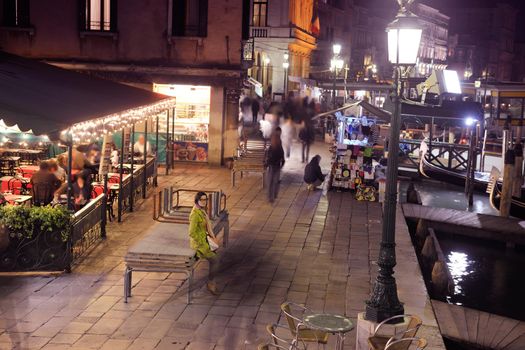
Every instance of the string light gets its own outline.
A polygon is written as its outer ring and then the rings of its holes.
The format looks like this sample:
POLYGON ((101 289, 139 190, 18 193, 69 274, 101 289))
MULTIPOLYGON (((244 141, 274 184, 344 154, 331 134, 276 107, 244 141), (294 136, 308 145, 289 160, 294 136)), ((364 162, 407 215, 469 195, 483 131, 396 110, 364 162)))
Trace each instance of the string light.
POLYGON ((70 131, 72 139, 75 143, 88 142, 94 141, 107 134, 111 135, 117 132, 135 122, 142 120, 146 120, 151 117, 158 115, 167 110, 175 107, 177 101, 173 98, 168 98, 156 103, 131 109, 116 113, 92 120, 75 124, 70 129, 61 131, 61 135, 64 136, 70 131))

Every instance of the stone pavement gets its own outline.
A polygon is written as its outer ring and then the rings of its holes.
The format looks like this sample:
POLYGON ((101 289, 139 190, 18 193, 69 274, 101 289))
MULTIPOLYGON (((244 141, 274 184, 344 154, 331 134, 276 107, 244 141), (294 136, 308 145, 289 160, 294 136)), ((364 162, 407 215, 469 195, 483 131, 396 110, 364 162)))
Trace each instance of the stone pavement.
MULTIPOLYGON (((329 192, 325 197, 322 191, 308 192, 302 182, 302 164, 298 161, 300 145, 295 145, 295 155, 285 166, 278 202, 268 205, 259 175, 250 175, 239 181, 236 188, 230 188, 230 172, 226 169, 177 164, 174 175, 160 177, 159 185, 189 188, 221 188, 228 195, 227 206, 230 213, 230 245, 223 255, 221 272, 218 279, 221 294, 215 298, 205 290, 206 264, 198 271, 193 303, 187 306, 181 275, 161 273, 134 273, 133 296, 127 304, 123 302, 123 258, 129 246, 142 236, 151 224, 152 198, 125 217, 123 224, 111 223, 108 228, 108 238, 68 274, 52 277, 0 277, 0 349, 130 349, 256 349, 257 344, 268 339, 264 327, 267 323, 284 322, 280 314, 280 304, 286 300, 306 304, 314 310, 348 315, 355 321, 357 313, 362 311, 375 275, 381 225, 380 204, 355 201, 350 193, 329 192)), ((428 326, 422 332, 429 335, 434 349, 443 349, 432 312, 407 233, 403 231, 398 269, 400 298, 407 303, 406 311, 423 315, 428 326)), ((330 161, 324 144, 317 144, 312 151, 323 155, 322 167, 327 170, 330 161)), ((355 349, 355 330, 346 337, 345 349, 355 349)))

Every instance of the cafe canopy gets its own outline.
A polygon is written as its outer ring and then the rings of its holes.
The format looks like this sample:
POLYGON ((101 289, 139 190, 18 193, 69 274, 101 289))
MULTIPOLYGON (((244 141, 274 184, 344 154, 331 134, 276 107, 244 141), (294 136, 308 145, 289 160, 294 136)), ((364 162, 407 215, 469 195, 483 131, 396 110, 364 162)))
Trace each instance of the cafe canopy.
POLYGON ((0 51, 0 117, 7 128, 17 126, 19 130, 31 130, 36 135, 46 135, 52 140, 58 140, 60 135, 70 131, 74 142, 93 141, 107 133, 113 133, 134 122, 138 122, 174 107, 176 99, 149 91, 67 70, 33 60, 27 59, 0 51))

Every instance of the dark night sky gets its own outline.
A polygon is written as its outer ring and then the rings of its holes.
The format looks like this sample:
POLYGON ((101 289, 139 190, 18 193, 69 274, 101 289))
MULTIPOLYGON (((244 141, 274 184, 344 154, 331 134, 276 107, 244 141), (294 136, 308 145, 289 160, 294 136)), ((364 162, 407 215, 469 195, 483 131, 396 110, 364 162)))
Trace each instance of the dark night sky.
MULTIPOLYGON (((459 7, 469 7, 490 6, 497 2, 508 3, 514 6, 518 11, 518 16, 516 32, 516 38, 518 41, 525 42, 525 21, 521 20, 525 15, 525 0, 416 0, 416 2, 427 4, 438 9, 447 15, 453 16, 454 12, 453 9, 459 7)), ((398 8, 396 0, 357 0, 354 2, 358 3, 365 4, 371 8, 378 7, 384 7, 384 6, 391 7, 393 11, 398 8)))

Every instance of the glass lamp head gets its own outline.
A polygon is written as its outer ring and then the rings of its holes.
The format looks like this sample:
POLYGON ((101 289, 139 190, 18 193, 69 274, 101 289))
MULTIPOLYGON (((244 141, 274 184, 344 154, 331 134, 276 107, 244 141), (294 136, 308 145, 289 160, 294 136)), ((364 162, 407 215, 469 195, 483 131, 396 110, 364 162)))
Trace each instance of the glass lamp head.
POLYGON ((334 44, 332 48, 333 49, 333 53, 334 55, 338 55, 342 52, 341 51, 342 48, 340 44, 334 44))
POLYGON ((388 36, 388 57, 390 62, 395 65, 416 65, 420 45, 423 28, 416 15, 410 13, 407 9, 403 7, 396 17, 394 21, 389 24, 386 29, 388 36))

